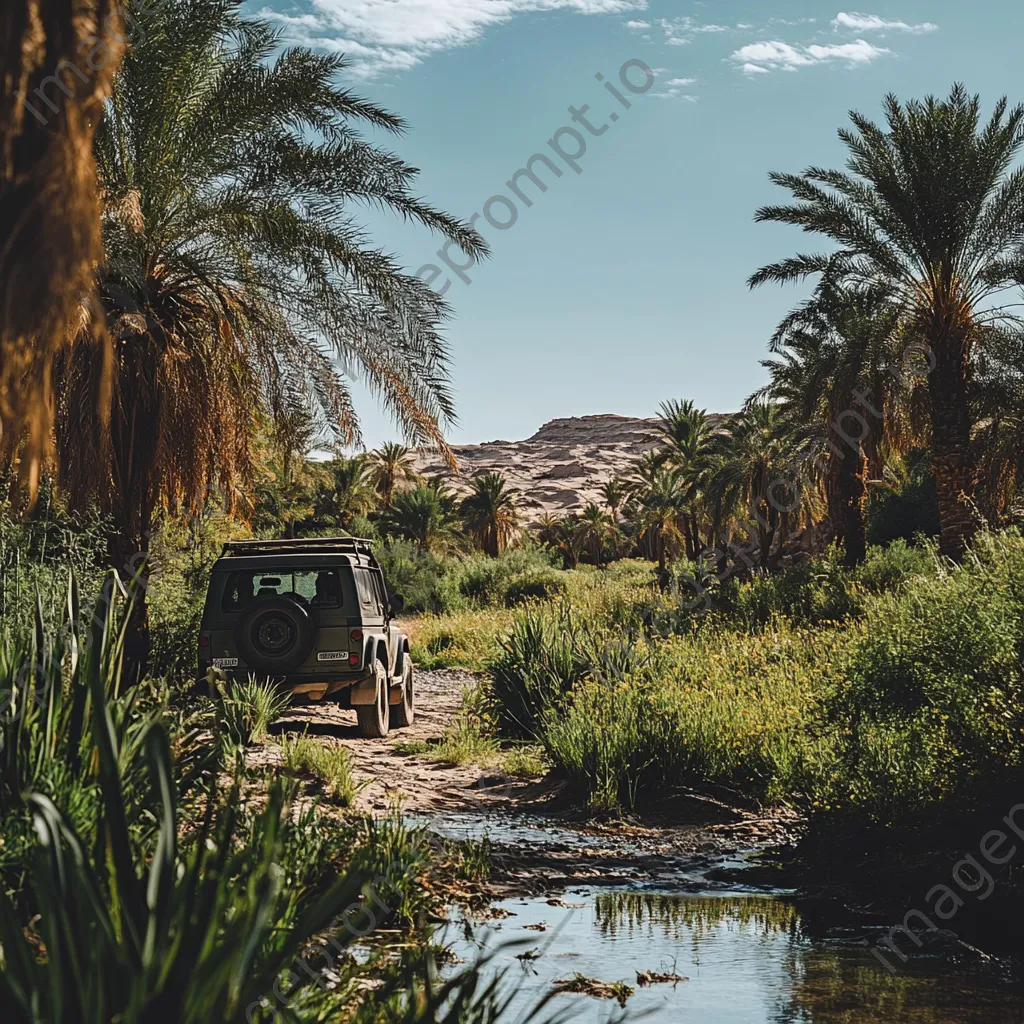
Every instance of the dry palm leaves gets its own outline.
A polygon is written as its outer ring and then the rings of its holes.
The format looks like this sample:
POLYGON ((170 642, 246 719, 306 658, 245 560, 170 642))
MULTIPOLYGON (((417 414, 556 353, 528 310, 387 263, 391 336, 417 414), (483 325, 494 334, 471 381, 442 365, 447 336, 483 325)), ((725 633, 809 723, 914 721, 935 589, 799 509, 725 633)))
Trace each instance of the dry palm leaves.
POLYGON ((0 221, 0 421, 6 470, 21 443, 20 469, 23 482, 34 492, 50 433, 53 358, 67 344, 68 330, 92 289, 91 273, 101 250, 93 150, 93 133, 126 37, 114 0, 5 0, 0 11, 0 221))

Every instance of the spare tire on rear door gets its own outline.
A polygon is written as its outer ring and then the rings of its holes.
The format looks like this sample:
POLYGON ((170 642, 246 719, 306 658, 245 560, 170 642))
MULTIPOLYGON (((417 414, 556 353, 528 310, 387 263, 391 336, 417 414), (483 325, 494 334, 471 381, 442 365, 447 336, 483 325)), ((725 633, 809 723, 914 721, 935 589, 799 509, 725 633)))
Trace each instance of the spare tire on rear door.
POLYGON ((272 675, 282 675, 294 670, 304 663, 313 647, 317 632, 308 609, 298 601, 282 596, 259 600, 246 610, 237 623, 235 637, 239 653, 250 669, 272 675))

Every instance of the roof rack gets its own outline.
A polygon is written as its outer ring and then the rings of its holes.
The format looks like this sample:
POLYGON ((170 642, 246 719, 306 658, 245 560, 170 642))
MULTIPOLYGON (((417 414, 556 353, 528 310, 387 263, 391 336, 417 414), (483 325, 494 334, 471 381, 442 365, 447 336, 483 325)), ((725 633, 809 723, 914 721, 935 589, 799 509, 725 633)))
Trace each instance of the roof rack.
POLYGON ((348 537, 319 537, 295 539, 235 541, 223 544, 222 556, 241 556, 275 554, 297 554, 319 552, 327 550, 366 555, 376 564, 372 549, 373 542, 367 539, 348 537))

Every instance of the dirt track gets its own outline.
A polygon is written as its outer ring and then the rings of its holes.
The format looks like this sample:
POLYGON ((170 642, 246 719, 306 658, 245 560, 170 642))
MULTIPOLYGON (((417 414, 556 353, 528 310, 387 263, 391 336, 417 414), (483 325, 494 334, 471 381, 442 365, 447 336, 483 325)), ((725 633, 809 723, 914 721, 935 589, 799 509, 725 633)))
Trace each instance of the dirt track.
POLYGON ((526 788, 524 784, 497 777, 477 765, 458 767, 439 763, 428 757, 404 755, 395 750, 400 744, 438 738, 460 712, 463 691, 477 682, 472 673, 459 670, 416 671, 416 717, 412 728, 393 731, 386 740, 366 740, 359 735, 355 712, 332 704, 294 708, 279 720, 274 732, 303 732, 320 737, 326 743, 339 743, 348 748, 357 779, 370 781, 357 802, 358 809, 378 812, 387 808, 390 801, 399 796, 406 813, 427 815, 445 812, 484 812, 508 803, 514 792, 526 788))

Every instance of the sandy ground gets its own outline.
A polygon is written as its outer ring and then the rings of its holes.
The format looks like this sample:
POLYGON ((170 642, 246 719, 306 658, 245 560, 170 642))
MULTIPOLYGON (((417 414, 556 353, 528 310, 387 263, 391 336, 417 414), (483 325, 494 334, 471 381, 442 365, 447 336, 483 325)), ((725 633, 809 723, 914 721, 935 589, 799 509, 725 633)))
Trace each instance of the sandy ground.
POLYGON ((397 797, 406 813, 428 816, 444 813, 487 813, 511 803, 527 784, 494 776, 493 771, 474 765, 460 767, 437 762, 429 757, 403 754, 398 749, 402 744, 437 739, 461 711, 463 690, 476 684, 474 674, 460 670, 416 671, 416 716, 412 727, 393 731, 386 740, 368 740, 359 736, 355 711, 332 704, 294 708, 277 722, 273 732, 303 733, 321 738, 325 744, 342 744, 349 752, 356 778, 368 783, 359 796, 356 809, 375 813, 386 809, 397 797))

